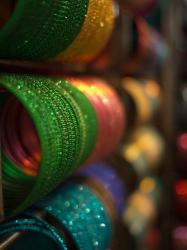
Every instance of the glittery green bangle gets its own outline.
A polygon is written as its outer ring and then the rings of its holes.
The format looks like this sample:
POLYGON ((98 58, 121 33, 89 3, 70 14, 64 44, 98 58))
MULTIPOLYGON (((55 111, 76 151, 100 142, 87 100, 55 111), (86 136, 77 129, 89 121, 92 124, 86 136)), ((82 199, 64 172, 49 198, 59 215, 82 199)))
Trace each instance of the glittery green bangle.
POLYGON ((92 151, 96 142, 97 135, 98 129, 98 123, 96 113, 93 107, 88 99, 81 91, 76 91, 79 90, 67 81, 57 81, 56 80, 55 85, 60 91, 64 91, 66 90, 71 96, 71 102, 73 102, 76 107, 77 111, 79 114, 83 128, 83 132, 82 132, 81 136, 84 141, 81 158, 79 163, 82 164, 88 157, 92 151))
POLYGON ((0 58, 27 59, 46 59, 54 57, 68 47, 76 37, 80 31, 83 24, 88 7, 89 0, 73 0, 69 1, 61 0, 47 0, 43 1, 35 0, 17 0, 14 11, 12 15, 5 25, 0 30, 0 58))
POLYGON ((5 199, 8 205, 7 210, 7 214, 14 208, 10 204, 14 206, 20 203, 12 203, 10 197, 14 197, 15 201, 19 200, 22 204, 13 211, 13 215, 29 206, 45 195, 69 175, 70 175, 75 168, 86 159, 88 155, 94 146, 97 132, 97 124, 96 115, 89 101, 75 88, 63 80, 58 80, 51 78, 26 75, 2 75, 0 78, 0 84, 16 96, 25 107, 30 115, 35 125, 40 140, 42 155, 42 159, 38 176, 32 180, 29 186, 27 196, 25 193, 26 189, 24 180, 23 173, 21 177, 17 170, 15 171, 16 166, 11 165, 9 160, 3 162, 3 180, 5 184, 5 199), (12 184, 15 188, 15 197, 11 191, 12 184), (16 189, 25 189, 25 190, 18 193, 16 189), (80 99, 83 101, 79 103, 80 99), (7 183, 11 183, 9 186, 7 183), (12 169, 11 171, 7 169, 12 169))

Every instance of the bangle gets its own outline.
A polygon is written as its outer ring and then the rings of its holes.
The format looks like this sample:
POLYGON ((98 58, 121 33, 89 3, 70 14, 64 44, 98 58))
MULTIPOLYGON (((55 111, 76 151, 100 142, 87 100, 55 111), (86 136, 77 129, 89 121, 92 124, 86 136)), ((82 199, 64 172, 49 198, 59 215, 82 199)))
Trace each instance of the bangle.
POLYGON ((105 81, 99 79, 93 78, 86 78, 78 79, 70 79, 70 82, 83 93, 86 95, 92 104, 96 112, 99 125, 97 142, 93 152, 86 163, 87 164, 94 161, 102 159, 108 156, 115 150, 119 143, 124 133, 125 127, 125 111, 123 106, 117 94, 113 88, 109 86, 105 81), (116 124, 118 124, 118 129, 116 132, 116 124))
POLYGON ((64 226, 71 236, 76 244, 77 248, 82 250, 95 249, 102 250, 106 250, 111 240, 112 232, 112 225, 111 220, 109 217, 105 206, 102 202, 97 196, 92 189, 85 185, 78 182, 78 181, 70 181, 49 196, 39 202, 35 207, 55 217, 64 226))
POLYGON ((115 169, 108 165, 104 163, 97 162, 90 165, 82 169, 81 170, 77 175, 84 176, 91 178, 100 184, 105 188, 107 192, 105 193, 109 193, 114 204, 115 209, 119 216, 121 214, 124 208, 125 190, 124 185, 120 177, 115 170, 115 169))
MULTIPOLYGON (((95 144, 97 132, 97 118, 94 110, 87 98, 80 92, 66 81, 62 80, 56 80, 52 78, 24 75, 2 75, 0 78, 1 85, 14 94, 26 109, 34 123, 40 141, 41 159, 38 175, 32 179, 32 185, 27 188, 22 184, 24 196, 19 193, 14 197, 20 201, 11 205, 11 209, 6 211, 14 214, 26 208, 48 193, 74 171, 88 156, 91 152, 95 144), (17 206, 13 212, 12 206, 17 206)), ((5 184, 5 190, 8 182, 13 182, 15 186, 19 177, 10 173, 7 169, 3 167, 3 180, 5 184)), ((10 159, 6 159, 6 164, 9 168, 13 168, 13 173, 19 172, 16 165, 11 163, 10 159)), ((13 194, 5 193, 5 200, 9 198, 13 194)), ((22 173, 25 179, 26 174, 22 173)))
POLYGON ((88 10, 86 15, 85 20, 80 32, 70 46, 64 51, 55 58, 55 60, 60 61, 74 63, 83 63, 88 62, 92 60, 103 50, 107 43, 112 32, 114 24, 114 15, 115 17, 114 9, 114 5, 112 0, 102 0, 104 1, 96 0, 89 0, 88 10))
POLYGON ((3 58, 36 60, 42 60, 54 57, 70 45, 79 33, 84 22, 89 3, 89 0, 73 0, 69 1, 59 0, 47 0, 43 1, 33 0, 28 1, 22 0, 17 0, 15 6, 14 10, 8 21, 6 23, 0 30, 0 57, 3 58))
POLYGON ((53 241, 51 242, 59 248, 57 249, 68 250, 64 237, 60 233, 56 228, 48 223, 44 220, 38 217, 34 216, 26 216, 23 218, 19 218, 5 223, 0 225, 0 237, 7 237, 11 234, 16 232, 20 232, 23 233, 23 234, 19 244, 18 242, 18 248, 20 243, 23 248, 23 245, 28 244, 28 237, 26 241, 24 241, 24 235, 29 235, 30 233, 31 237, 30 240, 32 240, 32 244, 36 244, 38 248, 41 243, 41 245, 45 243, 45 249, 52 249, 50 248, 51 240, 53 241), (32 233, 35 233, 34 237, 32 239, 32 233), (42 236, 45 236, 45 241, 44 241, 42 236))

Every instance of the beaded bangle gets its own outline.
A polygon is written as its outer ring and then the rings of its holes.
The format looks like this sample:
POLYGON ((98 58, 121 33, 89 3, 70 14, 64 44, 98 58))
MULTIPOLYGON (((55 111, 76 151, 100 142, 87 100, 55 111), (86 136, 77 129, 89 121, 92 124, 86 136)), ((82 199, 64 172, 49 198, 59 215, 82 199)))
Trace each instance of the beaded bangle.
MULTIPOLYGON (((2 86, 8 89, 11 93, 15 95, 27 110, 31 117, 35 125, 39 137, 41 149, 42 157, 38 176, 32 180, 33 182, 33 188, 31 188, 26 198, 19 196, 23 202, 14 212, 14 214, 30 205, 51 190, 65 178, 79 165, 83 162, 92 150, 95 144, 97 129, 97 122, 96 115, 89 101, 76 89, 65 81, 61 80, 56 80, 51 78, 30 76, 22 75, 24 76, 14 75, 12 76, 4 75, 0 77, 0 82, 2 86)), ((15 175, 10 176, 11 174, 7 169, 3 167, 3 180, 6 186, 12 177, 15 186, 19 177, 15 175)), ((11 164, 8 158, 5 164, 11 167, 16 168, 13 164, 11 164)), ((10 195, 5 192, 5 199, 10 195)), ((12 172, 17 173, 17 169, 12 172)), ((23 172, 21 176, 25 176, 23 172)), ((11 205, 17 205, 17 203, 11 205)))
POLYGON ((123 218, 124 223, 128 225, 129 230, 131 234, 135 236, 136 240, 141 240, 142 236, 145 236, 145 233, 148 229, 155 218, 159 204, 160 204, 162 191, 162 187, 161 183, 159 179, 154 177, 149 176, 145 178, 140 182, 139 187, 129 198, 127 202, 127 205, 124 211, 123 218))

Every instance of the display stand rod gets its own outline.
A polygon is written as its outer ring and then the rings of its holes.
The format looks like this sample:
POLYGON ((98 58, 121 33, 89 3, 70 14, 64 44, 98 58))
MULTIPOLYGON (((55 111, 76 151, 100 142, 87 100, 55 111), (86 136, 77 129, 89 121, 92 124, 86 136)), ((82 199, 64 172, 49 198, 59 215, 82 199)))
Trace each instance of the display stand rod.
MULTIPOLYGON (((2 138, 1 134, 0 135, 0 222, 4 220, 4 209, 3 194, 3 187, 2 172, 2 138)), ((1 125, 2 121, 0 120, 0 134, 1 132, 2 131, 1 129, 1 125)))
POLYGON ((179 60, 176 49, 177 39, 180 39, 181 35, 180 30, 180 14, 181 16, 180 8, 180 4, 181 0, 172 0, 169 9, 166 11, 162 21, 163 27, 163 34, 169 46, 169 58, 165 64, 162 73, 163 94, 162 117, 162 126, 166 139, 166 143, 165 164, 162 177, 165 185, 165 189, 163 203, 163 207, 164 207, 162 215, 164 219, 162 225, 162 239, 160 249, 172 249, 172 236, 173 214, 173 198, 172 200, 173 185, 175 177, 175 173, 174 169, 176 160, 175 155, 176 150, 175 146, 176 128, 175 119, 176 105, 176 101, 178 69, 178 64, 179 60))

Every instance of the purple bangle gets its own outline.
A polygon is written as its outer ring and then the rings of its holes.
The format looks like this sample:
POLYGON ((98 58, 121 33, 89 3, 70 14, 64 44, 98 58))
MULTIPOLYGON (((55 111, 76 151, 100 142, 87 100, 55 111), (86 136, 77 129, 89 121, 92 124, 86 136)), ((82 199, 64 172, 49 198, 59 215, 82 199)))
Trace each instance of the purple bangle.
POLYGON ((113 199, 114 203, 114 205, 118 214, 122 214, 122 213, 124 209, 124 202, 126 193, 124 184, 123 182, 112 167, 104 163, 97 162, 87 166, 88 167, 83 168, 79 173, 79 175, 89 177, 101 183, 110 193, 113 199))

